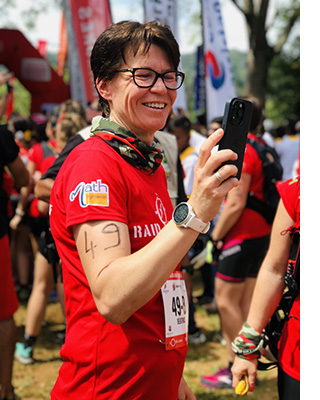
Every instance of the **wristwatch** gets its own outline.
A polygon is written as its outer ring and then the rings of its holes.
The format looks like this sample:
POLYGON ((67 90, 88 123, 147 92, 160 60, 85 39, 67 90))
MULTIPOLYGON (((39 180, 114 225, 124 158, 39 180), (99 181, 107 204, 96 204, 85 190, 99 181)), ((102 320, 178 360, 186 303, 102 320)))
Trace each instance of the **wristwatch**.
POLYGON ((191 228, 196 231, 202 233, 207 233, 210 227, 210 222, 204 222, 197 218, 196 217, 192 207, 189 203, 182 202, 175 207, 173 214, 173 220, 176 224, 178 226, 186 228, 191 228))

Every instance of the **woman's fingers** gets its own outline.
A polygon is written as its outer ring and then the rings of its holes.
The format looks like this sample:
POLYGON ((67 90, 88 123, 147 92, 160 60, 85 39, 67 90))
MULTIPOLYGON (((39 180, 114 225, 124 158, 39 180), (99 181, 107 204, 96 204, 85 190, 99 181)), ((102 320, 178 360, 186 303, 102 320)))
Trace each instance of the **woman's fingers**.
MULTIPOLYGON (((203 173, 213 175, 215 171, 219 168, 221 164, 227 162, 231 161, 235 161, 238 157, 236 153, 231 150, 227 149, 219 151, 212 152, 213 148, 218 144, 224 133, 222 129, 218 129, 208 138, 200 148, 198 160, 197 164, 195 168, 199 170, 203 170, 203 173)), ((226 170, 227 174, 224 178, 225 181, 228 177, 236 175, 237 171, 236 166, 230 170, 226 170)), ((219 180, 219 173, 218 178, 219 180)))
POLYGON ((235 165, 231 164, 228 164, 224 165, 214 172, 212 174, 214 178, 218 185, 218 186, 231 177, 233 177, 237 174, 238 170, 238 169, 235 165))

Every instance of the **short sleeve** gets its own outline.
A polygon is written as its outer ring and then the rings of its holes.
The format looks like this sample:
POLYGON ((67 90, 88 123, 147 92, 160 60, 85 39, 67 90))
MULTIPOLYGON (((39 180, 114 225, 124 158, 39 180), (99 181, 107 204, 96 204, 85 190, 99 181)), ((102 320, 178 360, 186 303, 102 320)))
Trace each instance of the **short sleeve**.
POLYGON ((277 188, 284 205, 288 213, 292 220, 296 222, 300 222, 300 175, 298 177, 285 181, 277 185, 277 188))
POLYGON ((64 203, 66 215, 66 221, 67 227, 84 222, 95 220, 112 220, 127 223, 127 200, 128 196, 127 189, 128 185, 121 169, 121 160, 117 160, 118 155, 111 149, 110 152, 108 162, 106 162, 106 152, 97 150, 93 151, 77 151, 72 158, 72 163, 68 162, 68 167, 61 171, 63 174, 62 183, 64 195, 64 203))

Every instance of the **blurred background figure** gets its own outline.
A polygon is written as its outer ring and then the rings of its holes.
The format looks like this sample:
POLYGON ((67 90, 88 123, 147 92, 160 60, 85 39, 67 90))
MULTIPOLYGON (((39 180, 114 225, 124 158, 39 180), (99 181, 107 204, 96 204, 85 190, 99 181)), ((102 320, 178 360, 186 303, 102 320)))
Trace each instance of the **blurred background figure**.
POLYGON ((12 271, 9 236, 8 200, 11 189, 5 186, 11 180, 3 179, 5 173, 9 175, 17 189, 22 186, 28 184, 29 177, 28 172, 23 162, 19 156, 19 148, 15 142, 13 134, 3 124, 0 128, 0 255, 0 340, 0 398, 10 400, 14 398, 12 383, 12 377, 13 355, 16 338, 16 328, 13 316, 18 308, 18 299, 15 292, 12 271))
MULTIPOLYGON (((242 172, 239 186, 229 192, 219 217, 212 231, 212 239, 215 247, 221 251, 218 260, 218 267, 215 279, 215 294, 220 317, 223 335, 227 345, 228 360, 229 364, 212 375, 202 376, 201 381, 203 386, 213 389, 232 388, 232 377, 231 368, 235 357, 231 347, 231 342, 236 336, 247 316, 258 272, 268 247, 271 226, 260 213, 247 207, 248 196, 251 191, 256 197, 264 201, 264 174, 261 160, 256 150, 247 142, 245 153, 242 172)), ((258 142, 264 145, 259 128, 262 122, 262 105, 256 97, 247 97, 253 104, 252 118, 248 138, 258 142)))
MULTIPOLYGON (((14 229, 11 229, 11 245, 12 259, 16 289, 20 302, 26 302, 30 294, 32 282, 34 258, 37 246, 35 238, 32 231, 32 226, 29 212, 33 199, 32 195, 25 186, 20 192, 13 188, 10 194, 10 205, 12 209, 10 216, 15 223, 14 229), (24 207, 17 207, 21 196, 21 192, 27 194, 24 207)), ((36 123, 29 117, 25 117, 13 112, 10 116, 8 122, 8 128, 14 135, 16 143, 19 147, 19 154, 26 167, 28 166, 30 148, 41 141, 41 134, 36 123)))
MULTIPOLYGON (((38 201, 37 205, 42 216, 44 216, 46 223, 40 235, 39 246, 35 256, 34 271, 34 279, 31 293, 27 307, 26 323, 23 343, 19 342, 16 345, 15 357, 21 364, 34 364, 33 351, 37 339, 40 333, 43 320, 48 299, 56 286, 59 299, 64 313, 64 296, 63 287, 57 266, 59 259, 58 255, 56 251, 49 226, 49 204, 42 201, 38 201)), ((56 132, 57 150, 61 152, 69 139, 79 131, 88 125, 83 115, 73 112, 71 113, 64 113, 59 116, 56 126, 56 132)), ((44 173, 53 163, 56 159, 56 155, 54 158, 47 158, 43 163, 41 173, 44 173)))
POLYGON ((11 80, 13 77, 13 73, 8 71, 1 71, 0 74, 0 86, 6 84, 7 88, 7 90, 2 96, 0 99, 0 119, 3 117, 6 111, 10 97, 10 92, 11 94, 12 88, 11 80))
MULTIPOLYGON (((186 195, 189 197, 192 191, 194 176, 194 168, 198 159, 198 152, 195 146, 190 145, 192 133, 190 120, 185 116, 176 116, 169 118, 166 128, 168 132, 176 136, 178 146, 178 150, 184 174, 183 182, 186 195)), ((192 285, 193 265, 190 264, 190 256, 188 253, 182 263, 182 268, 187 287, 189 302, 189 333, 188 337, 189 343, 198 344, 206 342, 206 337, 196 325, 195 316, 195 310, 192 293, 192 285)), ((197 240, 196 242, 192 247, 196 246, 197 240)))
POLYGON ((221 116, 214 118, 211 122, 208 131, 207 136, 209 136, 218 129, 222 127, 223 116, 221 116))

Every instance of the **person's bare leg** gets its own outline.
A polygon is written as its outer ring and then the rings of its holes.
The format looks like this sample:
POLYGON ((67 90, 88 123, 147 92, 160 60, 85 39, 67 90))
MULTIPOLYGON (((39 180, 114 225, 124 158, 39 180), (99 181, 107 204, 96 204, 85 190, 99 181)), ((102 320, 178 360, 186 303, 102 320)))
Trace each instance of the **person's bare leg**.
POLYGON ((14 356, 14 351, 16 340, 17 333, 16 332, 16 326, 13 318, 0 322, 0 384, 1 388, 0 390, 1 398, 7 398, 8 400, 13 398, 12 377, 13 360, 14 356))
POLYGON ((235 283, 227 282, 219 278, 216 278, 215 283, 215 294, 222 326, 223 336, 226 341, 229 362, 233 363, 235 355, 231 347, 231 343, 237 335, 244 321, 241 305, 245 283, 235 283))
POLYGON ((40 334, 42 322, 44 317, 48 298, 54 287, 54 283, 52 267, 47 261, 45 257, 39 252, 37 252, 35 261, 34 274, 34 281, 32 290, 27 307, 26 324, 25 333, 30 336, 36 337, 40 334))
POLYGON ((56 285, 56 289, 61 306, 62 311, 65 318, 65 301, 64 303, 65 298, 64 293, 64 289, 63 282, 61 282, 61 276, 62 275, 58 276, 58 280, 56 285))
POLYGON ((20 225, 14 233, 15 235, 15 246, 12 252, 14 255, 16 262, 16 266, 18 277, 19 283, 23 286, 28 286, 29 280, 31 274, 30 267, 30 260, 32 256, 32 251, 29 239, 29 228, 25 225, 20 225))

